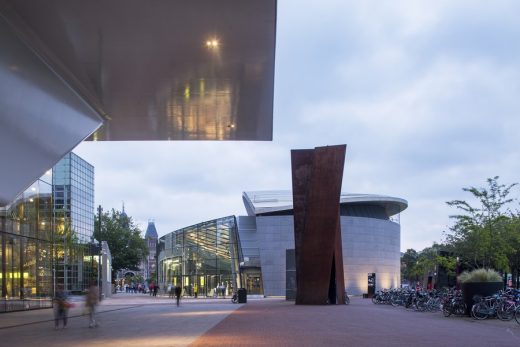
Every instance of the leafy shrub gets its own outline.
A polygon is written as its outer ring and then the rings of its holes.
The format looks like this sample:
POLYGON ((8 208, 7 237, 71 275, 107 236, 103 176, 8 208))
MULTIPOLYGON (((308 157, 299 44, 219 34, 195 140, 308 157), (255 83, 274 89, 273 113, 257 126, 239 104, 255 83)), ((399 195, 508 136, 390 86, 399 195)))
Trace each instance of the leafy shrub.
POLYGON ((477 269, 469 272, 465 271, 459 275, 459 280, 461 283, 478 282, 502 282, 502 277, 499 273, 494 270, 490 269, 486 269, 480 268, 482 269, 477 269))

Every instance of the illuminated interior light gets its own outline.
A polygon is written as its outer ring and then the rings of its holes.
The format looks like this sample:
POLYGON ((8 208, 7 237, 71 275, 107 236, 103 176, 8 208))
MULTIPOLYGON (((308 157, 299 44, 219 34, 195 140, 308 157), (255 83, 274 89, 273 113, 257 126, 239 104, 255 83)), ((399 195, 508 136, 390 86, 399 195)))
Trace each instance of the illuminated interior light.
POLYGON ((30 198, 29 201, 32 202, 35 200, 32 198, 30 198))

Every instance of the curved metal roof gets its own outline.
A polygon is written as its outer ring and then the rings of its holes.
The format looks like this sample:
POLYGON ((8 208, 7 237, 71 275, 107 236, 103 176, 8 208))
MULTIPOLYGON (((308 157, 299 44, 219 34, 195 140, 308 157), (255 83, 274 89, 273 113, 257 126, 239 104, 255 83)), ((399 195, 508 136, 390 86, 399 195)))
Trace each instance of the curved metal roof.
MULTIPOLYGON (((293 210, 292 191, 288 190, 276 190, 274 191, 257 191, 243 192, 242 196, 247 213, 251 216, 283 211, 293 210)), ((370 194, 353 194, 341 193, 340 198, 340 204, 366 204, 382 206, 389 217, 401 212, 408 207, 408 202, 404 199, 382 195, 370 194)))

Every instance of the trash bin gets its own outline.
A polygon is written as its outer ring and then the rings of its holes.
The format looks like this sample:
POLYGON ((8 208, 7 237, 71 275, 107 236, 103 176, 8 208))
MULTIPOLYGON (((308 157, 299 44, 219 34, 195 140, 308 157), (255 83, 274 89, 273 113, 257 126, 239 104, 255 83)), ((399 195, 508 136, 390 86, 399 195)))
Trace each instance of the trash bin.
POLYGON ((239 288, 237 292, 238 299, 238 303, 247 303, 247 290, 244 288, 239 288))

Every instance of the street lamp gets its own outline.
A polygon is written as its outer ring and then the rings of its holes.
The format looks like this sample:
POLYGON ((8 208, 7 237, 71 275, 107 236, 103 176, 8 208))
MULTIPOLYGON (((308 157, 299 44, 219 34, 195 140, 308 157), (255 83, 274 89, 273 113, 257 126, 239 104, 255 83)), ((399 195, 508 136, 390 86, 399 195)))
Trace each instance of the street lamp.
MULTIPOLYGON (((101 256, 101 240, 98 240, 98 248, 99 246, 98 252, 97 275, 97 284, 99 296, 99 298, 97 299, 101 300, 100 270, 101 256)), ((102 208, 100 204, 98 207, 98 238, 101 239, 101 220, 102 208)))
POLYGON ((456 260, 456 290, 459 290, 460 288, 459 276, 460 270, 460 262, 459 264, 460 259, 457 255, 456 260))

